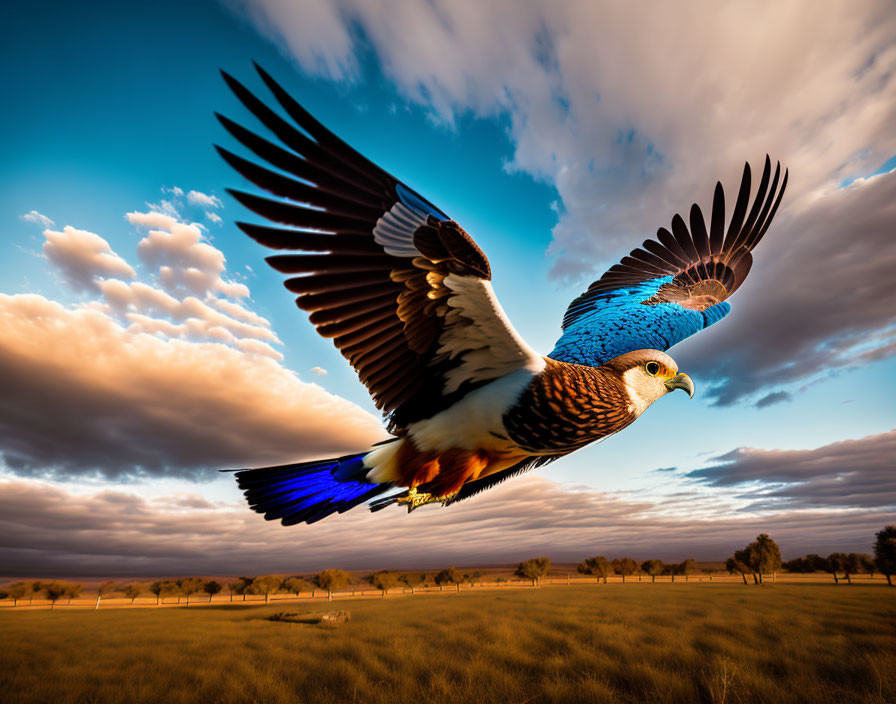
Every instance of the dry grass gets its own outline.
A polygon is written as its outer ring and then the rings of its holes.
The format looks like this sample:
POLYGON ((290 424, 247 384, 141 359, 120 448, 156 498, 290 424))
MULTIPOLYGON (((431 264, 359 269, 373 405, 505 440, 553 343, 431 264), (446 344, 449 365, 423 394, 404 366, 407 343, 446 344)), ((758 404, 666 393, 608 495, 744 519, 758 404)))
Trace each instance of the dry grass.
POLYGON ((340 601, 339 608, 351 612, 351 621, 336 627, 267 621, 278 606, 243 605, 151 610, 2 612, 0 619, 5 645, 0 651, 0 688, 5 702, 148 702, 230 703, 327 702, 639 702, 790 702, 857 701, 878 704, 896 701, 896 590, 876 586, 776 585, 762 588, 711 584, 610 586, 431 594, 399 599, 340 601))

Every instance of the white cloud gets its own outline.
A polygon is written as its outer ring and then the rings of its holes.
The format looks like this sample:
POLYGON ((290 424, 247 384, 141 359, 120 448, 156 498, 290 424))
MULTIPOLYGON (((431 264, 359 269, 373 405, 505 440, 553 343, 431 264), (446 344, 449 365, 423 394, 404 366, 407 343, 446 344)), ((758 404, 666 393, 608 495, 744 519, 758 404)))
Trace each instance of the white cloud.
MULTIPOLYGON (((38 295, 0 295, 0 373, 5 385, 0 404, 0 453, 5 464, 18 474, 48 474, 60 477, 98 473, 110 477, 139 475, 210 476, 218 468, 265 465, 361 449, 384 436, 380 422, 367 412, 313 384, 305 383, 268 356, 266 343, 255 339, 232 339, 224 330, 221 342, 215 342, 215 327, 198 331, 201 343, 173 338, 181 333, 163 320, 130 314, 131 325, 123 325, 96 307, 70 308, 38 295)), ((191 317, 183 325, 201 324, 191 317)))
POLYGON ((45 230, 45 256, 72 286, 96 296, 71 308, 38 295, 0 296, 0 375, 5 385, 0 404, 0 455, 5 466, 20 474, 69 475, 99 473, 108 477, 152 474, 200 477, 211 468, 271 464, 362 449, 385 434, 379 421, 369 413, 313 384, 304 382, 277 362, 284 356, 273 346, 281 344, 269 321, 248 308, 249 289, 243 284, 227 280, 224 253, 203 240, 200 228, 158 210, 127 213, 130 223, 149 230, 136 246, 143 267, 140 275, 98 235, 68 226, 61 231, 45 230))
POLYGON ((313 366, 310 371, 315 375, 319 377, 327 375, 327 370, 323 368, 318 366, 313 366))
POLYGON ((136 273, 130 265, 112 250, 108 242, 96 234, 66 225, 61 232, 48 229, 44 231, 45 241, 42 248, 48 260, 57 267, 68 284, 76 290, 94 291, 98 289, 103 278, 114 276, 135 277, 136 273))
POLYGON ((210 211, 205 211, 205 215, 208 220, 216 224, 222 222, 222 218, 214 212, 210 211))
POLYGON ((469 110, 480 116, 507 115, 515 150, 510 165, 556 185, 563 204, 550 252, 557 257, 554 275, 579 279, 614 261, 697 197, 708 202, 716 178, 735 185, 744 160, 759 161, 767 151, 789 165, 792 176, 785 208, 800 211, 837 187, 844 178, 873 171, 896 151, 896 15, 885 0, 838 5, 817 13, 813 4, 765 2, 720 5, 710 0, 659 4, 646 13, 639 4, 585 2, 553 4, 433 0, 402 3, 401 13, 376 0, 307 1, 298 6, 286 0, 247 0, 241 4, 260 29, 289 50, 305 70, 336 78, 357 76, 358 36, 370 41, 386 74, 408 99, 431 108, 443 121, 469 110))
POLYGON ((55 227, 55 222, 51 219, 35 210, 33 210, 19 217, 21 220, 32 223, 37 224, 45 228, 55 227))
POLYGON ((202 230, 195 224, 185 223, 168 214, 156 211, 144 212, 131 212, 126 215, 131 224, 149 228, 149 232, 138 244, 137 252, 144 265, 153 269, 158 269, 160 281, 164 289, 173 295, 189 293, 202 297, 219 293, 229 297, 242 298, 249 296, 248 288, 242 284, 224 280, 221 276, 225 269, 225 257, 221 251, 202 240, 202 230))
POLYGON ((209 195, 195 190, 190 190, 187 194, 187 200, 189 204, 207 209, 212 208, 219 208, 223 207, 222 201, 217 197, 213 195, 209 195))

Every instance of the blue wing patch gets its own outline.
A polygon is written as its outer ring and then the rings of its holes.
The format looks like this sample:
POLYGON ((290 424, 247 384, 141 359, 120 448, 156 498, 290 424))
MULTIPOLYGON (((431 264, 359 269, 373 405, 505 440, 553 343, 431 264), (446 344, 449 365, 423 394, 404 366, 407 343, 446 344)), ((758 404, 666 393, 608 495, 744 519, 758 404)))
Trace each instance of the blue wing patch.
POLYGON ((401 182, 395 183, 395 190, 402 203, 410 208, 432 215, 440 220, 449 220, 448 216, 433 205, 406 187, 401 182))
POLYGON ((674 303, 645 304, 664 284, 672 281, 673 276, 664 276, 639 284, 618 289, 589 301, 591 309, 580 313, 565 329, 549 357, 561 361, 592 366, 599 366, 622 354, 641 349, 658 349, 664 351, 684 339, 717 322, 730 312, 730 305, 723 301, 702 311, 691 310, 674 303))

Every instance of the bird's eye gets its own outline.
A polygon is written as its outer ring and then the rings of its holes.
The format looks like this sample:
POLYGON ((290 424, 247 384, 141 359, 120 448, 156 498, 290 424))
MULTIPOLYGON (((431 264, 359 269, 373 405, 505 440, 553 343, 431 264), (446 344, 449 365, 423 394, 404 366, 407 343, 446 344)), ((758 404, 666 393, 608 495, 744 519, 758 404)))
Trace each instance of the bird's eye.
POLYGON ((651 361, 645 365, 645 369, 648 374, 655 376, 659 373, 660 369, 660 365, 656 362, 651 361))

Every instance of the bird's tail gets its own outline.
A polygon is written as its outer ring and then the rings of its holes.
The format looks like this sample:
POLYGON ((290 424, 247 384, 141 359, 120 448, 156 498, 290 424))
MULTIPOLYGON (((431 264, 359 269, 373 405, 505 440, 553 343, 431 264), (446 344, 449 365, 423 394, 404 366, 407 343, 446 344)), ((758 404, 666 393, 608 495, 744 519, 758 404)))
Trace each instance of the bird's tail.
POLYGON ((363 461, 368 451, 342 457, 264 468, 241 470, 234 474, 252 510, 263 514, 267 520, 280 519, 283 525, 292 525, 300 523, 313 523, 333 513, 342 513, 394 487, 393 482, 371 483, 365 479, 370 468, 364 466, 363 461))

